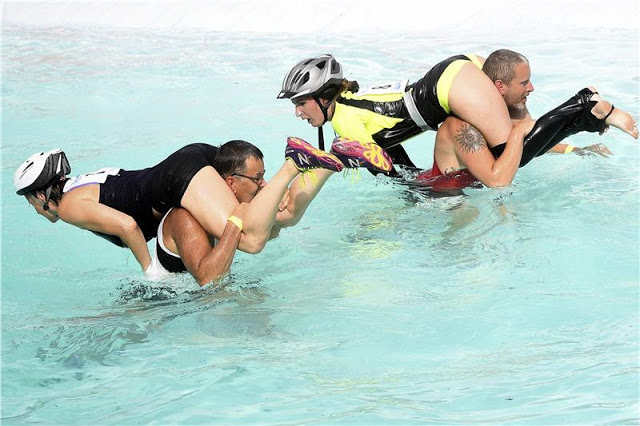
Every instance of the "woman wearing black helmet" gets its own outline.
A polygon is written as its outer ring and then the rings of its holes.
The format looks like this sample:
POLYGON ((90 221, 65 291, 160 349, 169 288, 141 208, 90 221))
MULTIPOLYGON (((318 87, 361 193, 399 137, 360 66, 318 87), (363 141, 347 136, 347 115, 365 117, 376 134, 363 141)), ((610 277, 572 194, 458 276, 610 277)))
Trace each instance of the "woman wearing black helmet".
POLYGON ((293 138, 287 142, 286 162, 266 185, 263 178, 264 168, 259 177, 238 174, 234 179, 251 181, 258 186, 251 196, 251 201, 244 212, 244 223, 233 215, 240 203, 227 183, 214 168, 218 148, 207 144, 191 144, 182 148, 157 165, 146 169, 129 171, 116 168, 107 168, 68 179, 71 168, 63 151, 56 150, 34 154, 21 164, 14 174, 14 184, 18 195, 25 196, 36 212, 54 223, 60 220, 93 232, 121 247, 129 247, 145 272, 151 262, 146 242, 155 236, 162 216, 173 207, 182 207, 189 211, 209 235, 220 238, 228 221, 244 230, 238 248, 251 253, 259 253, 268 238, 281 202, 288 186, 304 167, 328 167, 339 171, 342 163, 330 154, 314 155, 315 150, 303 141, 293 138))

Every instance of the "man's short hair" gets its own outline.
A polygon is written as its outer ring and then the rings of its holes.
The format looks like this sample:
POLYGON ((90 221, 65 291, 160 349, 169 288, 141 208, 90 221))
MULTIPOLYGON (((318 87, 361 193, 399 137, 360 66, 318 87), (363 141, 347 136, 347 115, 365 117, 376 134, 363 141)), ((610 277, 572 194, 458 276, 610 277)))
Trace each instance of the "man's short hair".
POLYGON ((500 49, 491 53, 487 58, 482 68, 486 75, 494 82, 501 79, 505 84, 509 84, 515 76, 515 68, 517 64, 528 63, 528 59, 521 54, 507 49, 500 49))
POLYGON ((245 163, 247 159, 253 157, 259 159, 263 159, 263 154, 259 148, 249 142, 242 140, 233 140, 227 142, 220 146, 215 157, 216 169, 221 176, 224 177, 237 173, 246 173, 245 163))

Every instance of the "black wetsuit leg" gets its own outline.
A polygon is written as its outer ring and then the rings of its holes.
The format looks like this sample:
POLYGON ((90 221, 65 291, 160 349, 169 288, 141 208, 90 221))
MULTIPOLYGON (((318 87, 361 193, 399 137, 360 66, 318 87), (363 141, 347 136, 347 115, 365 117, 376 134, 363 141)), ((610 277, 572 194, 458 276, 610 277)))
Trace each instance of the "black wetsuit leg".
POLYGON ((392 160, 394 165, 400 165, 414 168, 416 167, 410 158, 403 146, 399 144, 394 146, 387 149, 386 150, 392 160))
MULTIPOLYGON (((566 102, 550 111, 538 119, 530 133, 525 137, 520 167, 524 166, 535 157, 540 156, 567 137, 582 131, 593 132, 602 132, 606 126, 605 121, 595 117, 590 111, 598 101, 591 101, 592 96, 596 94, 586 87, 572 97, 566 102)), ((505 147, 505 143, 491 148, 492 153, 496 159, 501 155, 505 147)))

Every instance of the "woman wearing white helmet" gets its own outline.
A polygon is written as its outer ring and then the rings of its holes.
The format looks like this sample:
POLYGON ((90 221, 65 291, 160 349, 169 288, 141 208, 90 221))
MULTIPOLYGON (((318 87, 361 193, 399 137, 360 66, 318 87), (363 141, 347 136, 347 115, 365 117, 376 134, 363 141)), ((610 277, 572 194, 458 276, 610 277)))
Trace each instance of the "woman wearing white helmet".
MULTIPOLYGON (((54 223, 61 220, 81 228, 89 230, 119 246, 130 248, 143 270, 147 270, 151 262, 146 242, 155 237, 161 218, 173 207, 182 207, 189 211, 210 236, 220 239, 229 220, 243 230, 238 248, 254 254, 261 250, 268 239, 285 192, 292 181, 306 167, 328 167, 340 170, 341 162, 327 153, 316 154, 311 146, 294 137, 288 141, 284 164, 268 184, 263 180, 264 168, 259 176, 234 175, 231 184, 223 179, 214 168, 218 148, 207 144, 190 144, 178 150, 156 166, 145 169, 129 171, 117 168, 105 168, 98 171, 69 178, 71 168, 64 152, 59 149, 35 154, 20 165, 14 175, 14 184, 18 195, 25 196, 36 212, 54 223), (239 205, 239 200, 249 202, 242 220, 238 221, 233 215, 239 205), (248 189, 244 192, 251 193, 248 200, 235 197, 236 191, 242 185, 248 189)), ((294 204, 299 209, 286 216, 291 222, 299 220, 310 199, 301 202, 302 194, 294 204)), ((301 193, 305 192, 304 185, 296 185, 301 193)))
POLYGON ((50 200, 55 204, 61 199, 62 193, 62 186, 71 170, 68 160, 64 152, 60 149, 56 149, 48 152, 42 152, 34 154, 27 159, 16 171, 14 175, 14 184, 17 195, 22 195, 26 196, 29 203, 35 207, 37 212, 45 217, 54 224, 58 220, 58 216, 56 212, 50 211, 50 200), (38 195, 34 196, 37 191, 38 195))

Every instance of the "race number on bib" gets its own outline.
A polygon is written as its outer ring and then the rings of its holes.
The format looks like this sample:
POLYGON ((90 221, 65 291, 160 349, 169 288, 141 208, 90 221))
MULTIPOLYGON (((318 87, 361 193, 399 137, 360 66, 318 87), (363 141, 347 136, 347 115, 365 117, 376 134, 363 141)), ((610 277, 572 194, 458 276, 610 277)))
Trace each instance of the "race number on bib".
POLYGON ((83 185, 92 184, 103 184, 109 176, 117 175, 120 170, 119 168, 104 168, 94 172, 76 176, 69 179, 66 183, 62 192, 66 192, 83 185))
POLYGON ((408 80, 403 80, 393 83, 388 83, 380 84, 362 89, 357 92, 356 96, 375 95, 382 95, 400 93, 404 93, 406 87, 408 83, 408 80))

